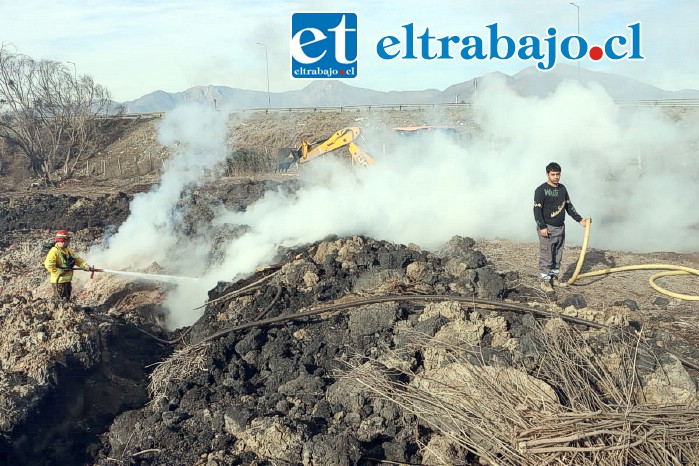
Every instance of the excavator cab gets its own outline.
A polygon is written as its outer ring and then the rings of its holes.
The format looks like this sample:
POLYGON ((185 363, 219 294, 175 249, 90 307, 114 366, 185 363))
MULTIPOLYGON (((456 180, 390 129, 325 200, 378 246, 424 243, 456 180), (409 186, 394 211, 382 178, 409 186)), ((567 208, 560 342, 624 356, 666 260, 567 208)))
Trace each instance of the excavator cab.
POLYGON ((298 149, 290 148, 280 148, 277 153, 277 171, 284 172, 288 170, 293 164, 298 162, 300 157, 298 149))

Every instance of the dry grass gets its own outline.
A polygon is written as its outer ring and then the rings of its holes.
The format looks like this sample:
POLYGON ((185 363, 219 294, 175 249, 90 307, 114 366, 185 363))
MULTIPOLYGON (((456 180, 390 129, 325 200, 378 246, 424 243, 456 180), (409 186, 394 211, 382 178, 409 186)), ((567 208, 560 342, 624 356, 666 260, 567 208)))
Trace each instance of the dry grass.
MULTIPOLYGON (((415 415, 420 422, 491 464, 521 466, 551 464, 602 465, 699 464, 699 411, 683 406, 651 406, 643 402, 642 389, 636 369, 638 353, 645 345, 643 340, 627 341, 609 335, 606 352, 616 357, 602 360, 580 334, 567 325, 561 324, 538 329, 535 343, 538 353, 535 361, 521 361, 512 368, 502 368, 470 363, 464 349, 418 334, 411 335, 407 352, 423 351, 428 347, 440 347, 450 355, 450 363, 438 369, 416 373, 387 368, 378 364, 353 364, 345 376, 361 384, 378 397, 395 402, 406 412, 415 415)), ((406 355, 394 354, 398 359, 406 355)))
POLYGON ((156 405, 159 400, 170 398, 170 391, 173 387, 174 383, 185 380, 199 371, 206 371, 207 359, 206 352, 208 345, 195 344, 188 346, 176 351, 167 359, 157 364, 150 376, 150 382, 148 388, 152 404, 156 405))
MULTIPOLYGON (((455 127, 458 134, 469 133, 475 125, 470 112, 462 110, 446 109, 428 110, 412 110, 356 111, 310 112, 231 114, 229 145, 234 150, 242 150, 263 161, 259 166, 265 166, 269 169, 276 166, 277 151, 282 148, 299 148, 301 141, 315 142, 326 139, 339 130, 346 127, 362 127, 360 144, 373 156, 380 158, 383 145, 387 143, 386 139, 388 130, 393 127, 404 126, 435 125, 446 125, 455 127)), ((349 156, 348 152, 341 150, 337 154, 349 156)))

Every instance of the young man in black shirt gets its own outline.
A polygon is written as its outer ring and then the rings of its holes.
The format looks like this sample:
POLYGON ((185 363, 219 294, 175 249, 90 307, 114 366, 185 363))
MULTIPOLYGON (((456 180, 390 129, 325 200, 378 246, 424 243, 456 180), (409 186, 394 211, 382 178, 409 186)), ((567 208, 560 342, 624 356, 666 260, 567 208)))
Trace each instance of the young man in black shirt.
POLYGON ((540 259, 539 263, 541 287, 545 292, 553 292, 553 285, 559 285, 558 277, 562 256, 565 238, 565 226, 564 221, 566 212, 584 227, 588 224, 589 218, 583 218, 576 210, 571 201, 565 186, 560 183, 561 168, 559 164, 552 162, 546 167, 548 180, 536 188, 534 196, 534 216, 538 230, 540 259))

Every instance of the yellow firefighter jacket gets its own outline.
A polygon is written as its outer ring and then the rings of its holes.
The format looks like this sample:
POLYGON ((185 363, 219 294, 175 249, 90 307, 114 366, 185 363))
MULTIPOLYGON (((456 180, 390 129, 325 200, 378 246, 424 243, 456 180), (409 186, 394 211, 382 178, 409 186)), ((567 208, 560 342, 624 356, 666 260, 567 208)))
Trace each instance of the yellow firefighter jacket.
POLYGON ((72 267, 78 267, 89 271, 89 265, 71 249, 69 247, 59 248, 55 245, 49 252, 46 257, 44 263, 45 268, 51 273, 50 283, 67 283, 72 281, 73 273, 72 267), (69 269, 67 270, 60 270, 62 269, 69 269))

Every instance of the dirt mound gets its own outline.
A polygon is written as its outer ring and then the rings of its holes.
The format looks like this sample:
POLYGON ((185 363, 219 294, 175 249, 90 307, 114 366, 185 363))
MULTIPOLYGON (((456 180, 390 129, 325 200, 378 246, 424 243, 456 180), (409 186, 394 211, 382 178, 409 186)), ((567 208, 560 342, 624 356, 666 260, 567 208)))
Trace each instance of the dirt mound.
POLYGON ((30 299, 25 295, 4 295, 0 308, 0 359, 2 366, 0 373, 0 385, 3 389, 0 395, 0 458, 7 464, 85 464, 87 447, 99 441, 97 436, 105 427, 105 422, 121 412, 142 406, 146 401, 146 367, 170 353, 150 337, 140 331, 136 325, 113 319, 96 317, 97 310, 44 298, 30 299))
MULTIPOLYGON (((79 180, 49 189, 17 187, 0 196, 0 217, 6 219, 0 254, 0 462, 22 465, 77 464, 317 465, 406 464, 541 464, 553 458, 563 464, 654 463, 657 458, 680 458, 687 464, 699 463, 697 381, 699 336, 696 316, 699 304, 661 296, 634 272, 587 281, 547 295, 538 289, 534 271, 536 244, 456 236, 436 251, 359 236, 329 238, 291 250, 280 250, 277 262, 237 282, 223 281, 209 291, 204 314, 194 325, 169 334, 162 329, 164 296, 173 285, 138 281, 122 276, 76 272, 75 305, 53 302, 38 246, 60 226, 73 230, 75 250, 85 251, 126 218, 133 195, 149 189, 168 154, 155 138, 156 121, 132 123, 79 180)), ((324 137, 345 125, 377 128, 440 122, 459 127, 464 138, 473 126, 465 115, 396 112, 379 117, 373 112, 238 115, 232 119, 229 145, 273 156, 277 148, 324 137)), ((183 214, 177 227, 185 237, 210 221, 221 206, 239 213, 270 191, 298 189, 294 176, 267 173, 246 178, 220 178, 210 185, 185 189, 178 206, 183 214)), ((590 250, 583 272, 602 267, 657 262, 696 266, 697 254, 639 254, 590 250)), ((221 226, 213 236, 213 254, 246 229, 245 225, 221 226)), ((671 277, 668 288, 691 295, 696 285, 689 277, 671 277)), ((570 276, 578 247, 567 246, 564 279, 570 276)), ((161 272, 153 263, 148 271, 161 272)))
MULTIPOLYGON (((522 412, 538 412, 542 423, 532 422, 540 429, 546 413, 588 409, 589 415, 606 402, 585 408, 575 400, 585 388, 574 382, 570 373, 567 386, 542 374, 552 350, 545 337, 554 338, 535 319, 537 312, 498 310, 499 298, 507 291, 503 278, 486 265, 485 257, 473 248, 474 240, 456 237, 436 253, 361 237, 330 239, 289 253, 285 263, 237 284, 222 284, 212 291, 206 313, 192 328, 171 358, 165 361, 151 375, 151 405, 119 416, 104 438, 97 465, 137 457, 140 464, 263 464, 347 465, 381 461, 424 465, 427 459, 438 464, 473 463, 480 457, 506 464, 534 464, 542 457, 526 453, 517 456, 518 462, 507 463, 496 438, 487 443, 480 432, 462 432, 463 438, 453 436, 460 431, 443 423, 455 414, 439 412, 446 400, 418 399, 449 387, 457 397, 463 382, 463 369, 479 379, 482 391, 465 397, 461 402, 474 412, 500 388, 501 399, 522 412), (410 403, 396 403, 414 383, 435 383, 410 403), (547 409, 537 404, 542 402, 540 391, 548 393, 547 409), (480 400, 475 406, 467 402, 469 396, 480 400), (472 303, 490 301, 495 308, 472 303), (510 382, 509 398, 502 393, 510 382)), ((613 325, 617 331, 580 327, 580 333, 559 320, 550 332, 568 332, 558 345, 575 344, 582 354, 593 350, 594 358, 607 358, 612 347, 618 356, 602 364, 605 382, 628 388, 629 381, 612 374, 639 342, 630 326, 631 311, 613 313, 588 309, 586 317, 595 322, 613 325)), ((672 399, 696 408, 696 385, 677 360, 655 346, 655 335, 647 334, 641 343, 644 363, 638 367, 639 386, 636 401, 660 406, 672 399)), ((588 388, 609 404, 620 402, 608 388, 588 388)), ((505 406, 491 406, 493 413, 505 406)))

